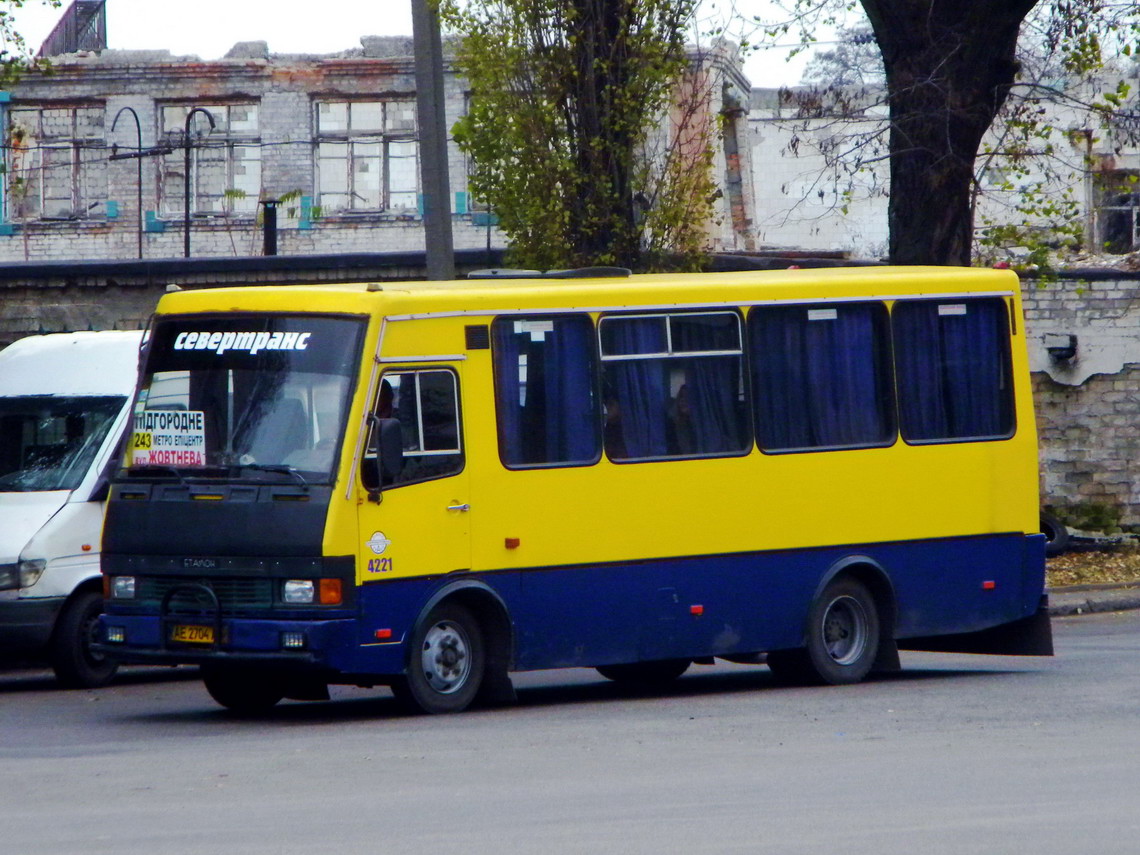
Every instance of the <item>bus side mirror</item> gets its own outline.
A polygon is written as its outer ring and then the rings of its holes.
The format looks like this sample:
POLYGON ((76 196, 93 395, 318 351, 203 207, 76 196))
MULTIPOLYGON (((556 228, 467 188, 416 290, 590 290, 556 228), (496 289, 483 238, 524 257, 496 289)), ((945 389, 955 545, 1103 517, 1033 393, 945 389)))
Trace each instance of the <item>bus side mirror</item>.
POLYGON ((398 419, 388 418, 382 418, 378 420, 379 430, 379 441, 378 456, 381 484, 390 484, 398 477, 402 470, 404 464, 402 434, 401 424, 398 419))

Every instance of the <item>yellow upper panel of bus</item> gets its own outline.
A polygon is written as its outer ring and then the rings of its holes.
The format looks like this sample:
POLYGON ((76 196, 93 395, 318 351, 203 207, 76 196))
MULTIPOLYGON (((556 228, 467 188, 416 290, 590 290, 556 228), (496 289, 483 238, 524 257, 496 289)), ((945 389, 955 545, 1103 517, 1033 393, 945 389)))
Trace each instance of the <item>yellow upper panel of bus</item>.
POLYGON ((475 279, 439 282, 415 281, 241 287, 179 291, 166 294, 157 307, 160 314, 242 311, 293 312, 328 312, 397 315, 444 312, 493 313, 507 311, 599 310, 627 306, 681 307, 791 300, 799 301, 853 298, 882 299, 933 294, 1019 294, 1019 279, 1013 271, 971 268, 876 266, 717 273, 649 274, 620 277, 555 279, 475 279))

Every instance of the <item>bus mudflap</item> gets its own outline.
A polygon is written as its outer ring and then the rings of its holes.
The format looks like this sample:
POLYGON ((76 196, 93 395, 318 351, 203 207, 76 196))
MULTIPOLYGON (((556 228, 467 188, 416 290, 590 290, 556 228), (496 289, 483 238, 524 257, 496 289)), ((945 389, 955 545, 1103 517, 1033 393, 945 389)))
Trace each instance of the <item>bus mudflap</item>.
POLYGON ((1031 656, 1053 656, 1054 652, 1047 596, 1043 595, 1037 611, 1031 616, 976 632, 947 635, 900 639, 898 645, 901 649, 922 651, 1031 656))

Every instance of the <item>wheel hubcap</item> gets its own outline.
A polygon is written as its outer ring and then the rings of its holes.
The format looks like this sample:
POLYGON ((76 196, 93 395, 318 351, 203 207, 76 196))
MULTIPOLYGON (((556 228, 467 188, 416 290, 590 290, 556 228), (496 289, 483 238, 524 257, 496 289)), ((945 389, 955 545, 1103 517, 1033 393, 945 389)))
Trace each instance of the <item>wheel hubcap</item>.
POLYGON ((463 628, 449 621, 434 624, 425 635, 421 656, 422 669, 426 680, 430 687, 441 694, 448 694, 458 691, 465 683, 470 671, 469 641, 463 628))
POLYGON ((823 635, 824 645, 830 658, 839 665, 849 665, 857 661, 862 655, 866 648, 868 640, 868 621, 866 613, 861 603, 852 597, 844 596, 836 599, 829 606, 823 618, 823 635))

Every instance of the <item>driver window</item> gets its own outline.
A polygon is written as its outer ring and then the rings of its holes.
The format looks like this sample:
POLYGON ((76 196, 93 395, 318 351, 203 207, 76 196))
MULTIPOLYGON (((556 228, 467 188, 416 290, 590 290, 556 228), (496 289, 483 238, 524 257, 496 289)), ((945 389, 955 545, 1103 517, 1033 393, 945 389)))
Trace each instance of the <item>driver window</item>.
POLYGON ((461 471, 464 464, 458 406, 457 379, 454 373, 443 368, 412 371, 389 371, 382 375, 373 412, 375 417, 362 472, 362 482, 367 489, 375 489, 376 471, 377 430, 388 424, 390 430, 398 426, 402 456, 400 461, 384 461, 384 486, 396 486, 453 475, 461 471))

